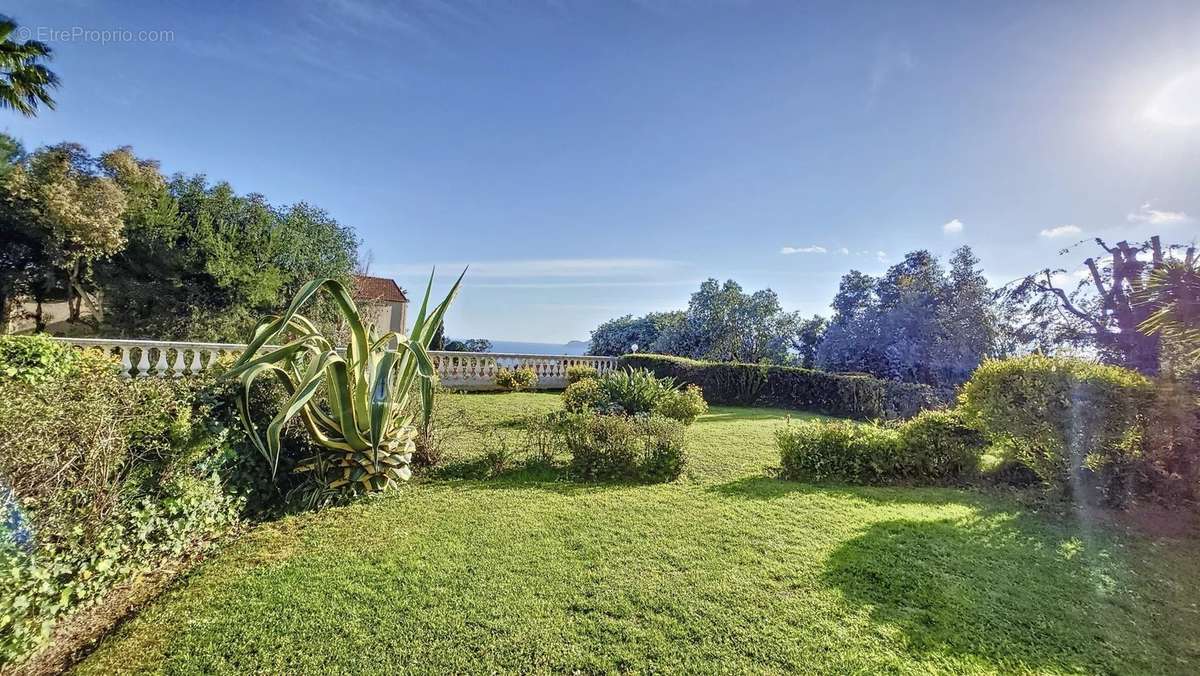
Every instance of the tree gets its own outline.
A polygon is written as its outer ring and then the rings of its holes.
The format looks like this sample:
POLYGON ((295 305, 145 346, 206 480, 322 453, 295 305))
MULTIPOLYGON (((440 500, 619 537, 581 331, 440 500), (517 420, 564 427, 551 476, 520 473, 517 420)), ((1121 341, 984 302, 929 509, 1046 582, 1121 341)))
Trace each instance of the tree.
POLYGON ((832 304, 834 314, 814 357, 819 368, 835 371, 867 372, 880 377, 947 387, 964 382, 983 359, 995 351, 996 335, 992 294, 969 246, 955 250, 948 275, 934 255, 924 250, 912 251, 877 280, 856 270, 845 275, 832 304))
POLYGON ((456 340, 452 340, 446 343, 444 347, 445 351, 460 352, 489 352, 492 348, 492 344, 490 340, 479 338, 474 339, 456 340))
POLYGON ((824 338, 828 325, 827 319, 815 314, 810 318, 804 319, 796 315, 795 320, 795 330, 790 339, 792 349, 797 355, 800 365, 806 368, 815 368, 817 351, 824 338))
POLYGON ((1138 330, 1157 309, 1154 303, 1141 301, 1149 280, 1166 267, 1174 251, 1189 248, 1179 245, 1164 247, 1158 235, 1144 242, 1133 244, 1123 241, 1111 246, 1098 237, 1094 241, 1105 254, 1099 257, 1089 257, 1083 261, 1083 276, 1072 288, 1062 280, 1069 277, 1066 270, 1043 269, 1018 281, 1005 290, 1006 314, 1014 318, 1009 328, 1016 343, 1047 351, 1073 346, 1093 351, 1104 361, 1152 374, 1158 370, 1162 337, 1157 333, 1146 333, 1138 330))
POLYGON ((588 353, 592 355, 619 356, 631 352, 634 344, 641 350, 649 350, 664 332, 683 321, 684 313, 679 311, 650 313, 638 318, 628 315, 607 321, 592 331, 588 353))
POLYGON ((124 245, 123 217, 126 206, 125 195, 112 179, 97 172, 97 162, 78 144, 63 143, 35 151, 24 163, 14 166, 5 177, 4 191, 15 216, 41 238, 44 256, 60 273, 67 295, 70 321, 79 321, 81 314, 81 303, 87 303, 96 317, 100 318, 100 311, 87 289, 93 262, 116 252, 124 245))
MULTIPOLYGON (((333 278, 347 283, 356 261, 357 243, 354 233, 321 210, 303 202, 280 210, 260 195, 237 195, 227 183, 209 184, 205 176, 163 178, 155 162, 136 158, 127 148, 104 155, 101 164, 129 197, 126 219, 127 247, 99 266, 97 274, 108 310, 104 322, 111 333, 132 336, 222 341, 241 340, 258 316, 282 310, 284 300, 313 278, 333 278)), ((312 318, 325 325, 337 324, 327 301, 315 303, 312 318)))
POLYGON ((795 316, 783 311, 774 291, 767 289, 748 294, 734 280, 727 280, 723 285, 713 278, 702 283, 700 289, 692 295, 682 320, 666 329, 650 347, 650 351, 716 361, 787 363, 791 359, 788 352, 791 337, 795 332, 795 316))
POLYGON ((979 261, 970 248, 965 245, 956 250, 951 260, 949 283, 945 300, 938 311, 943 333, 941 341, 934 350, 934 356, 941 372, 941 381, 957 383, 965 382, 986 356, 995 352, 999 333, 994 301, 995 295, 978 267, 979 261))
POLYGON ((53 110, 56 104, 48 91, 58 87, 59 81, 56 75, 40 62, 52 59, 52 49, 40 41, 28 40, 21 43, 14 39, 18 26, 11 18, 0 16, 0 107, 14 110, 27 117, 36 116, 40 104, 53 110))

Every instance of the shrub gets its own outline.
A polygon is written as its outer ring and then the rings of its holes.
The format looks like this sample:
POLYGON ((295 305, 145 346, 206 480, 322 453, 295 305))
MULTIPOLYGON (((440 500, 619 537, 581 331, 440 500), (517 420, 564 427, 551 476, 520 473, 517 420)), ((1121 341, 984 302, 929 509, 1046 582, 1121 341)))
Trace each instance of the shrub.
POLYGON ((698 386, 692 385, 683 390, 679 389, 671 377, 659 378, 647 369, 627 369, 604 374, 596 378, 589 378, 570 385, 563 393, 564 407, 569 411, 578 412, 589 410, 600 413, 627 415, 655 413, 688 424, 707 411, 707 404, 704 399, 703 392, 698 386))
POLYGON ((64 377, 74 371, 78 353, 70 346, 52 339, 45 335, 40 334, 29 336, 0 335, 0 381, 18 380, 30 384, 40 383, 64 377))
POLYGON ((846 421, 805 421, 787 426, 776 433, 784 478, 809 481, 835 480, 851 483, 889 483, 903 481, 924 484, 954 483, 975 474, 985 445, 981 434, 966 424, 958 413, 951 411, 927 411, 899 425, 884 425, 846 421))
POLYGON ((1008 449, 1050 487, 1068 494, 1079 488, 1096 488, 1108 503, 1119 503, 1127 491, 1129 470, 1140 443, 1139 413, 1151 392, 1149 381, 1138 373, 1118 367, 1095 364, 1079 360, 1032 355, 1013 359, 984 361, 961 391, 962 408, 968 420, 995 442, 1008 449))
POLYGON ((1200 395, 1196 386, 1187 376, 1166 369, 1154 381, 1153 392, 1146 408, 1146 428, 1140 458, 1135 462, 1132 490, 1136 496, 1148 498, 1167 507, 1176 507, 1196 501, 1200 485, 1200 395))
POLYGON ((530 389, 536 386, 538 380, 535 370, 530 367, 524 366, 513 369, 503 368, 498 369, 495 376, 495 384, 500 388, 512 391, 520 391, 530 389))
POLYGON ((565 445, 571 454, 570 470, 577 478, 588 481, 616 480, 650 482, 664 482, 673 480, 681 474, 686 462, 683 424, 658 415, 638 416, 602 415, 587 412, 567 415, 562 422, 562 433, 565 445))
POLYGON ((590 378, 572 383, 563 391, 563 405, 566 410, 572 412, 580 412, 597 409, 601 406, 604 396, 598 379, 590 378))
POLYGON ((159 379, 121 380, 111 360, 95 353, 76 355, 72 371, 31 379, 19 378, 0 381, 0 473, 6 484, 0 505, 16 528, 0 528, 0 662, 16 660, 46 639, 58 618, 91 602, 115 584, 155 567, 164 560, 210 544, 215 536, 236 520, 242 501, 230 492, 221 474, 228 452, 229 429, 215 422, 192 379, 159 379))
POLYGON ((599 377, 598 371, 594 366, 583 364, 568 367, 566 374, 566 378, 568 386, 587 379, 594 379, 599 377))
POLYGON ((655 405, 654 412, 665 417, 673 419, 689 425, 708 411, 708 406, 699 387, 693 384, 689 384, 684 389, 673 389, 665 393, 655 405))
POLYGON ((981 455, 986 447, 985 439, 979 431, 967 424, 959 412, 950 410, 928 410, 899 425, 899 445, 896 471, 906 478, 931 482, 947 482, 957 480, 977 473, 981 455))
POLYGON ((664 396, 675 388, 674 380, 670 378, 657 378, 651 371, 644 369, 625 369, 606 374, 599 381, 602 397, 601 406, 611 406, 626 414, 650 413, 664 396))
POLYGON ((676 382, 694 384, 702 388, 709 403, 749 405, 774 405, 858 419, 903 419, 941 403, 933 389, 927 385, 881 380, 867 375, 841 375, 803 368, 718 362, 707 362, 662 355, 637 354, 622 356, 621 363, 624 368, 647 368, 658 376, 673 378, 676 382))
POLYGON ((892 473, 899 445, 899 435, 895 429, 871 424, 860 424, 843 420, 829 421, 804 421, 790 424, 776 432, 776 441, 781 453, 782 478, 805 481, 825 481, 830 480, 854 483, 872 483, 892 473))

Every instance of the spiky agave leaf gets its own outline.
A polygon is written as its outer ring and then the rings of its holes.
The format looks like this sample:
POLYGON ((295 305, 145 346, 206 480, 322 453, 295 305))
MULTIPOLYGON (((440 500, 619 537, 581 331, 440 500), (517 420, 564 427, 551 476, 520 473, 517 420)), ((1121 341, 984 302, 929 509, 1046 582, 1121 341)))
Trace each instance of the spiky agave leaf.
POLYGON ((411 336, 389 333, 375 340, 368 331, 350 294, 341 283, 331 279, 315 280, 303 286, 282 314, 266 317, 253 329, 247 348, 223 377, 240 379, 236 405, 248 435, 276 472, 278 468, 283 427, 299 414, 313 440, 325 455, 302 463, 299 470, 331 474, 326 488, 351 487, 355 490, 378 490, 408 478, 414 434, 411 417, 405 415, 409 396, 415 388, 421 396, 421 409, 427 424, 430 415, 434 366, 427 350, 431 333, 428 327, 441 322, 463 279, 461 274, 444 300, 428 311, 432 274, 411 336), (350 330, 350 341, 341 355, 310 321, 298 313, 301 308, 319 292, 331 297, 350 330), (269 374, 281 383, 288 395, 277 415, 269 422, 264 440, 253 421, 249 407, 249 393, 257 377, 269 374), (324 387, 328 412, 320 406, 314 395, 324 387), (279 347, 270 346, 272 340, 290 338, 279 347))

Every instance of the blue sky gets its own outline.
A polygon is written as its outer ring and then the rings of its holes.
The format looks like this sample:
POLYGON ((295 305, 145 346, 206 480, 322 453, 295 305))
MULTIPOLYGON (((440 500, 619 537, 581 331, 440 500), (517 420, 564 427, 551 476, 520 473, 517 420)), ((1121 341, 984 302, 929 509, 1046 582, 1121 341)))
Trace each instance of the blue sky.
POLYGON ((447 275, 470 262, 469 283, 447 322, 450 335, 553 342, 581 338, 606 317, 682 307, 702 278, 733 278, 749 288, 772 287, 788 309, 825 313, 840 276, 852 267, 875 275, 916 247, 945 254, 963 242, 975 248, 990 278, 1001 283, 1046 265, 1074 265, 1084 254, 1060 259, 1056 251, 1084 237, 1137 238, 1157 231, 1171 241, 1191 241, 1200 230, 1200 2, 875 3, 711 2, 483 2, 347 0, 244 3, 41 1, 8 3, 5 11, 53 45, 62 85, 58 109, 28 121, 5 113, 2 126, 30 146, 75 140, 98 152, 127 143, 171 172, 204 173, 279 203, 310 201, 357 229, 373 257, 371 269, 413 290, 434 263, 447 275), (100 30, 130 31, 131 40, 101 41, 100 30))

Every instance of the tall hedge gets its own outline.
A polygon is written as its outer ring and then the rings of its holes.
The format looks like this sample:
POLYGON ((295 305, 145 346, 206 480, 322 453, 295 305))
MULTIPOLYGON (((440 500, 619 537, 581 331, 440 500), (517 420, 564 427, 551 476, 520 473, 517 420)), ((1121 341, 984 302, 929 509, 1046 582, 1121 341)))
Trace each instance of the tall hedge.
POLYGON ((660 377, 674 377, 677 382, 697 384, 704 390, 706 401, 716 404, 773 405, 860 419, 889 419, 908 418, 938 403, 934 389, 926 385, 883 380, 867 375, 843 375, 803 368, 720 362, 706 362, 671 356, 647 354, 632 354, 621 357, 621 367, 647 368, 660 377))

